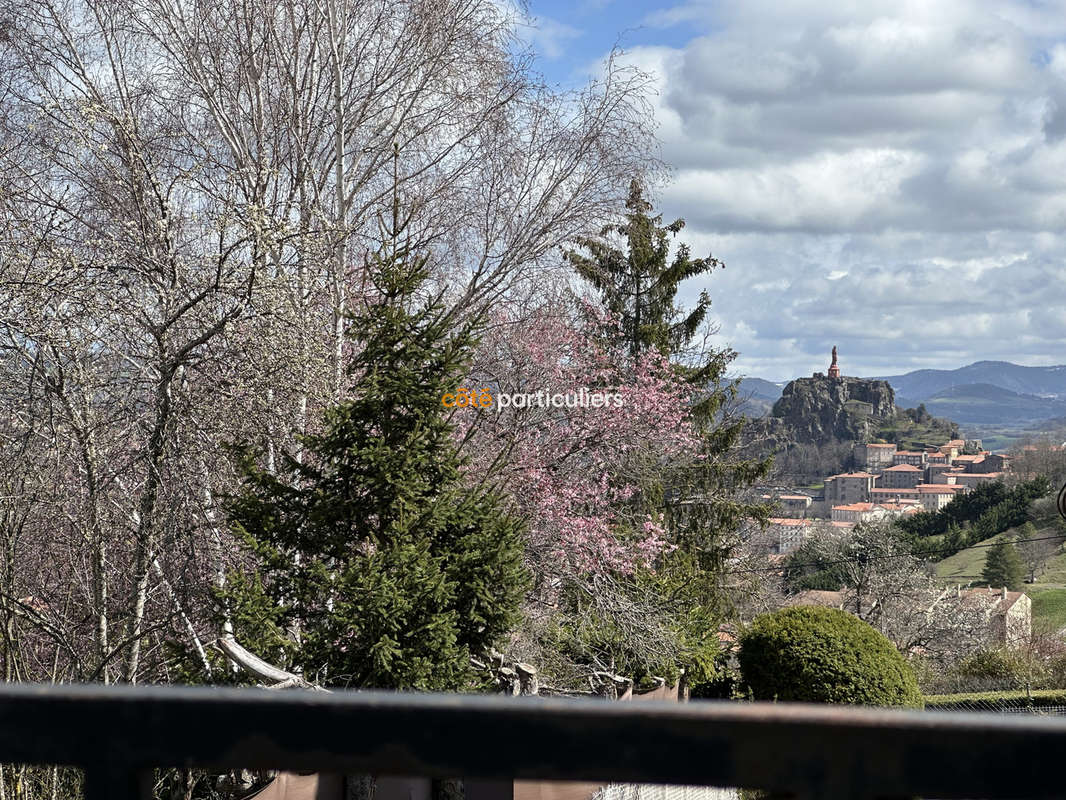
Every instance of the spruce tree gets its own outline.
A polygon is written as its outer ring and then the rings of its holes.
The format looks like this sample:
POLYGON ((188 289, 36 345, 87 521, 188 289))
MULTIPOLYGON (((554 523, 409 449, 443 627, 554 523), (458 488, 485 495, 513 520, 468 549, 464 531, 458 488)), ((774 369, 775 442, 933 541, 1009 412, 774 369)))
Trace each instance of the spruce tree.
MULTIPOLYGON (((650 216, 653 207, 644 199, 641 184, 634 179, 630 186, 624 223, 606 227, 598 238, 582 238, 578 243, 589 255, 571 251, 566 254, 567 260, 600 294, 605 306, 619 320, 620 336, 632 358, 650 349, 673 356, 687 349, 705 320, 712 301, 706 291, 702 291, 694 308, 687 312, 676 305, 676 293, 681 282, 724 266, 717 258, 692 258, 690 248, 681 243, 673 259, 669 260, 671 238, 685 226, 681 218, 662 226, 662 215, 650 216), (626 250, 622 251, 610 239, 619 235, 625 238, 626 250)), ((717 364, 712 360, 701 366, 707 374, 694 376, 698 379, 716 377, 712 371, 717 364)))
POLYGON ((326 685, 452 691, 470 683, 470 656, 486 651, 515 624, 527 580, 522 564, 519 521, 505 510, 501 496, 483 484, 466 481, 441 396, 458 389, 474 342, 470 324, 460 324, 436 297, 421 301, 428 275, 426 256, 414 253, 399 239, 403 226, 394 210, 392 227, 383 226, 385 243, 369 267, 378 297, 350 319, 350 330, 358 351, 350 367, 350 399, 327 411, 323 432, 303 437, 301 458, 286 456, 278 474, 270 474, 245 458, 243 491, 229 503, 232 525, 259 559, 258 577, 234 582, 234 591, 224 598, 234 620, 242 620, 241 609, 270 609, 244 630, 252 647, 263 641, 277 658, 288 653, 286 666, 326 685))
MULTIPOLYGON (((669 464, 650 464, 634 503, 650 513, 664 513, 669 539, 677 547, 661 559, 650 579, 674 606, 676 630, 691 646, 690 674, 707 661, 708 652, 718 646, 714 631, 729 602, 721 588, 721 573, 736 541, 735 531, 744 519, 766 519, 770 507, 753 499, 747 491, 752 483, 768 473, 771 461, 742 458, 737 447, 745 420, 722 413, 736 397, 737 382, 726 379, 726 369, 738 354, 727 348, 717 350, 701 348, 701 333, 712 301, 704 289, 691 311, 683 308, 676 299, 681 282, 707 274, 724 265, 715 257, 693 258, 689 247, 681 243, 670 260, 671 239, 685 226, 681 218, 663 226, 661 214, 654 217, 638 180, 631 183, 624 222, 604 229, 600 237, 579 240, 580 250, 565 255, 580 276, 588 281, 620 324, 612 339, 618 353, 631 364, 651 350, 667 358, 696 391, 691 413, 702 442, 698 454, 669 464)), ((620 660, 633 663, 632 653, 620 660)))
POLYGON ((683 545, 701 570, 718 570, 729 552, 729 533, 743 519, 768 517, 768 506, 744 499, 744 490, 768 472, 771 461, 740 458, 737 445, 745 422, 742 418, 726 419, 722 413, 736 397, 737 382, 725 378, 726 369, 738 354, 728 348, 709 350, 696 345, 711 304, 708 293, 703 289, 694 308, 688 312, 676 302, 681 281, 704 275, 723 265, 716 257, 693 258, 688 245, 680 244, 672 261, 669 257, 670 239, 684 228, 683 218, 663 226, 661 215, 651 216, 652 206, 644 199, 641 184, 634 179, 631 183, 625 223, 605 228, 600 238, 579 241, 586 254, 571 252, 566 256, 580 276, 588 280, 620 323, 619 345, 634 358, 651 349, 670 359, 677 369, 698 388, 692 416, 704 443, 699 457, 651 471, 652 478, 643 488, 641 499, 649 508, 666 509, 675 544, 683 545), (610 240, 618 235, 625 239, 625 252, 610 240))
POLYGON ((988 550, 982 574, 982 580, 990 587, 1004 587, 1015 592, 1020 589, 1024 580, 1025 568, 1014 544, 1008 540, 1002 539, 994 543, 988 550))

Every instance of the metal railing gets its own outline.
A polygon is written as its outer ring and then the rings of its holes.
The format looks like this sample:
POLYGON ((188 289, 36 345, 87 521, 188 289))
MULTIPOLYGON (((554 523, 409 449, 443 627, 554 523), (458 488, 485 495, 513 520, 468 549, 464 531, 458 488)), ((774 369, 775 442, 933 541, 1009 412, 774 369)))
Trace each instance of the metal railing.
POLYGON ((147 797, 152 767, 260 768, 497 779, 579 780, 748 787, 818 798, 927 797, 1049 798, 1066 796, 1066 719, 973 713, 934 713, 835 706, 722 702, 628 704, 578 700, 368 692, 334 693, 197 688, 10 685, 0 688, 0 763, 60 764, 84 768, 87 799, 125 800, 147 797))

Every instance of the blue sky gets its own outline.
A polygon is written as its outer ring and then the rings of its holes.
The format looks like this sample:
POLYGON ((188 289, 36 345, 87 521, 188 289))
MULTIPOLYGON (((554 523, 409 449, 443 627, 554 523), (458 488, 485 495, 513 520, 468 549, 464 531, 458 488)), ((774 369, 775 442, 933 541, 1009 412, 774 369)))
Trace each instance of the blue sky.
POLYGON ((1033 365, 1066 363, 1066 1, 972 0, 690 0, 668 5, 604 0, 532 1, 529 10, 537 23, 525 32, 538 54, 538 68, 550 81, 572 86, 583 81, 617 41, 626 49, 626 60, 656 77, 654 107, 663 157, 673 167, 672 181, 658 190, 658 205, 667 217, 685 217, 684 237, 697 253, 714 253, 728 268, 684 289, 688 298, 707 288, 720 329, 718 341, 740 351, 736 372, 780 380, 827 368, 829 350, 836 343, 845 375, 891 374, 925 367, 952 368, 985 358, 1033 365))

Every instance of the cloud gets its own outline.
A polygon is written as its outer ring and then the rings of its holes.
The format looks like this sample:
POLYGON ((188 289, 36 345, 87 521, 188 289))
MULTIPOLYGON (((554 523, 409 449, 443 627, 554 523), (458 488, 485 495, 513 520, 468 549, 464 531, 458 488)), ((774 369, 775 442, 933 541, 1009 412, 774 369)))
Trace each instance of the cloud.
POLYGON ((626 57, 657 77, 654 106, 665 158, 676 170, 660 199, 665 215, 686 217, 685 241, 726 260, 727 269, 684 289, 690 302, 703 287, 711 291, 721 339, 742 353, 737 369, 777 380, 824 369, 830 347, 839 345, 846 374, 882 374, 926 366, 953 367, 984 358, 1030 363, 1062 363, 1066 294, 1061 287, 1066 245, 1066 3, 895 0, 746 0, 742 3, 691 2, 646 15, 647 26, 684 26, 695 34, 683 47, 637 47, 626 57))
POLYGON ((524 36, 545 58, 554 60, 562 57, 567 53, 568 43, 582 36, 582 31, 575 27, 548 17, 539 16, 533 19, 528 26, 522 26, 524 36))

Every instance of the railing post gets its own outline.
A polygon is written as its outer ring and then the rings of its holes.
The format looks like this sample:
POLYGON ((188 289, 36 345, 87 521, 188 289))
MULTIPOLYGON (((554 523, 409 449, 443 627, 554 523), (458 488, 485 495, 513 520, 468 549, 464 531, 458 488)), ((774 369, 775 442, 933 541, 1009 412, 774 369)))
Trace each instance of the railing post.
POLYGON ((107 764, 85 768, 85 800, 152 800, 153 769, 139 769, 128 765, 124 766, 107 764))

